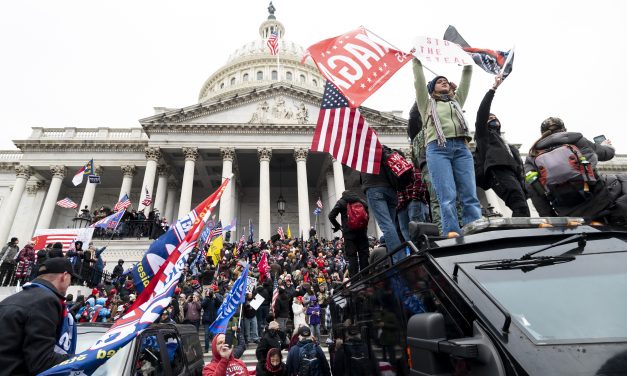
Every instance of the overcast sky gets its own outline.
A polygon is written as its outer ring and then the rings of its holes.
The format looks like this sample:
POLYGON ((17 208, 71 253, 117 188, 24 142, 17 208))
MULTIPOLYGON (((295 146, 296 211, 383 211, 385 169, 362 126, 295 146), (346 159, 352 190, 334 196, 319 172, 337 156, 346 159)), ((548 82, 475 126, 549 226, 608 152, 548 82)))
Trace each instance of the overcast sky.
MULTIPOLYGON (((233 50, 258 37, 258 26, 266 19, 268 1, 239 0, 215 1, 110 0, 105 2, 49 0, 0 1, 0 116, 3 136, 0 140, 0 149, 14 149, 11 140, 28 138, 32 126, 55 127, 138 127, 138 119, 154 114, 153 107, 183 107, 197 103, 198 93, 205 80, 224 64, 233 50)), ((275 0, 276 16, 286 27, 285 38, 306 47, 323 39, 338 35, 363 25, 400 49, 408 51, 415 36, 441 37, 449 24, 454 25, 471 46, 506 50, 516 45, 514 71, 497 92, 492 109, 499 117, 510 142, 522 143, 524 152, 538 136, 541 121, 548 116, 561 116, 569 130, 580 131, 589 139, 602 133, 611 139, 619 152, 627 153, 627 119, 625 115, 627 74, 625 69, 627 24, 624 19, 627 3, 618 1, 571 2, 550 0, 517 2, 388 0, 384 1, 299 1, 275 0)), ((402 110, 405 118, 414 98, 411 62, 362 105, 381 111, 402 110)), ((493 82, 493 77, 475 67, 469 99, 464 107, 473 123, 478 104, 493 82)), ((457 82, 462 68, 431 64, 430 68, 457 82)))

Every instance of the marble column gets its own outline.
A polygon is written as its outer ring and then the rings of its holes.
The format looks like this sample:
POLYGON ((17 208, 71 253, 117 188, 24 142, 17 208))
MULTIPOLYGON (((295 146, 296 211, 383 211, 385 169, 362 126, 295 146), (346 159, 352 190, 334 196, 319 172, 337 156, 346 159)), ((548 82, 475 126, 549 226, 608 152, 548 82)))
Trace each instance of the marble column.
POLYGON ((270 195, 270 177, 269 166, 272 155, 272 149, 267 147, 260 147, 258 150, 258 155, 260 162, 260 174, 259 197, 259 224, 257 240, 262 239, 266 240, 270 239, 272 233, 271 230, 270 195))
POLYGON ((10 195, 6 203, 5 203, 3 212, 0 216, 0 242, 5 245, 9 239, 11 230, 18 208, 28 180, 30 178, 31 172, 30 166, 26 165, 19 165, 15 167, 16 175, 16 180, 10 195))
POLYGON ((332 159, 334 178, 336 201, 340 198, 345 189, 345 184, 342 164, 334 158, 332 159))
MULTIPOLYGON (((326 173, 327 194, 329 205, 329 213, 333 206, 334 207, 340 196, 337 195, 335 189, 334 172, 333 168, 329 168, 331 169, 326 173)), ((341 231, 332 232, 330 225, 329 232, 332 237, 341 236, 341 231)), ((337 215, 336 219, 341 225, 341 216, 337 215)))
MULTIPOLYGON (((234 181, 232 180, 226 187, 222 195, 220 202, 219 218, 223 227, 229 224, 232 218, 232 196, 234 181)), ((235 157, 235 149, 231 147, 224 147, 220 149, 223 162, 222 169, 222 181, 226 178, 232 178, 233 172, 233 161, 235 157)))
POLYGON ((166 209, 166 200, 167 184, 168 176, 170 171, 169 167, 163 164, 159 164, 157 168, 158 180, 155 198, 154 205, 154 209, 158 211, 161 219, 165 215, 166 209))
MULTIPOLYGON (((83 197, 80 205, 78 209, 81 210, 86 207, 90 212, 94 212, 92 207, 96 188, 97 184, 87 181, 84 191, 83 197)), ((103 173, 103 166, 96 166, 94 170, 94 175, 99 176, 103 173)))
POLYGON ((55 209, 63 178, 65 177, 65 166, 61 165, 54 165, 49 167, 52 173, 52 177, 37 225, 35 229, 45 229, 50 228, 51 220, 55 209))
POLYGON ((147 218, 152 205, 144 206, 140 203, 146 198, 146 189, 151 198, 154 200, 153 187, 154 189, 154 182, 157 169, 157 165, 158 161, 161 157, 161 153, 159 147, 148 147, 145 149, 146 163, 146 167, 143 180, 139 198, 138 209, 141 205, 144 212, 147 218))
POLYGON ((118 200, 122 198, 124 195, 128 195, 130 200, 131 194, 132 184, 133 178, 136 172, 136 165, 122 165, 121 168, 123 174, 123 178, 119 196, 118 200))
POLYGON ((191 204, 193 189, 195 162, 199 156, 197 147, 185 147, 182 149, 185 156, 185 164, 179 205, 178 218, 180 218, 188 213, 191 209, 191 204))
POLYGON ((178 218, 174 218, 174 207, 176 196, 176 192, 178 185, 174 182, 171 181, 167 183, 167 197, 165 217, 170 225, 178 218))
POLYGON ((303 233, 305 237, 308 237, 310 226, 308 187, 307 176, 306 163, 308 152, 308 148, 297 148, 293 150, 297 166, 297 178, 298 200, 299 222, 299 234, 303 233))

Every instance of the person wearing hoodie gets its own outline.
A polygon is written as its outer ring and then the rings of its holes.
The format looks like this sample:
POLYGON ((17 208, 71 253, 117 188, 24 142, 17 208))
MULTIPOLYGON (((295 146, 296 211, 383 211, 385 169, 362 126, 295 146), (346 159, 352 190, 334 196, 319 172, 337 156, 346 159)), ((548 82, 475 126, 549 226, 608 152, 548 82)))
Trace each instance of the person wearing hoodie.
POLYGON ((245 363, 239 359, 237 359, 233 356, 231 347, 225 343, 225 334, 220 333, 213 338, 211 347, 212 353, 212 358, 211 362, 205 365, 202 372, 202 376, 248 376, 249 374, 245 363))
POLYGON ((273 348, 268 351, 265 362, 260 362, 257 364, 255 376, 288 376, 286 364, 282 360, 281 350, 273 348))
POLYGON ((351 203, 360 202, 368 213, 368 204, 353 192, 347 190, 342 193, 341 198, 337 201, 334 207, 330 212, 328 216, 330 222, 333 226, 333 232, 338 231, 341 227, 345 243, 344 248, 349 264, 349 273, 351 277, 358 273, 362 269, 368 266, 368 262, 369 244, 367 234, 367 228, 359 230, 352 230, 348 228, 347 204, 351 203), (338 223, 336 218, 339 213, 341 216, 342 226, 338 223))
POLYGON ((319 304, 315 295, 311 295, 309 299, 309 306, 307 309, 306 314, 309 318, 308 322, 314 336, 317 341, 321 340, 320 324, 321 322, 321 309, 319 304))
POLYGON ((284 332, 279 329, 279 324, 275 321, 271 321, 268 326, 268 329, 264 333, 257 347, 256 352, 256 357, 259 362, 264 362, 267 356, 268 351, 272 348, 276 348, 281 350, 288 348, 288 341, 284 332))

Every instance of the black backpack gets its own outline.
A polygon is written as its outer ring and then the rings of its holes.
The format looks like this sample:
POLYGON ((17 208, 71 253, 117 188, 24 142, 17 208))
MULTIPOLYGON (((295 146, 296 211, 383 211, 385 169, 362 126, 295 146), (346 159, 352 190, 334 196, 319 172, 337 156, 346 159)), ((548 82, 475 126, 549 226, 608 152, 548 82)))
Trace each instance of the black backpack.
POLYGON ((317 350, 316 345, 313 341, 301 347, 300 352, 300 358, 298 371, 297 376, 320 376, 320 368, 319 361, 317 355, 317 350))
POLYGON ((397 191, 405 189, 407 185, 411 183, 413 175, 413 168, 411 163, 407 161, 399 151, 391 149, 383 144, 382 146, 382 151, 381 170, 384 175, 392 187, 397 191))
POLYGON ((368 354, 368 349, 364 343, 344 343, 343 345, 346 358, 346 370, 348 371, 347 375, 372 376, 376 375, 376 370, 373 369, 373 365, 368 354))

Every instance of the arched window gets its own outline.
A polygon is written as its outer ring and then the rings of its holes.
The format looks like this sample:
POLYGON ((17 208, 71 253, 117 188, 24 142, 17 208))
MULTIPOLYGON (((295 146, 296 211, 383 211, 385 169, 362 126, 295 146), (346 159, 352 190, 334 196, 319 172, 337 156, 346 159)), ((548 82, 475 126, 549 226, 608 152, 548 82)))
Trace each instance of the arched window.
POLYGON ((244 82, 248 82, 249 78, 249 74, 247 73, 246 72, 243 76, 243 80, 244 82))
POLYGON ((263 73, 262 71, 258 71, 257 74, 257 80, 263 80, 263 73))
POLYGON ((234 76, 232 79, 231 77, 230 84, 232 86, 234 86, 236 82, 236 78, 234 76))
POLYGON ((317 81, 318 80, 314 79, 312 81, 313 86, 317 87, 318 85, 317 81))
POLYGON ((292 73, 290 72, 286 72, 286 79, 289 81, 293 80, 292 79, 292 73))
POLYGON ((274 80, 278 80, 278 75, 277 71, 273 70, 271 73, 271 79, 274 80))
POLYGON ((306 82, 306 78, 305 75, 301 74, 300 77, 300 81, 301 83, 305 83, 306 82))

